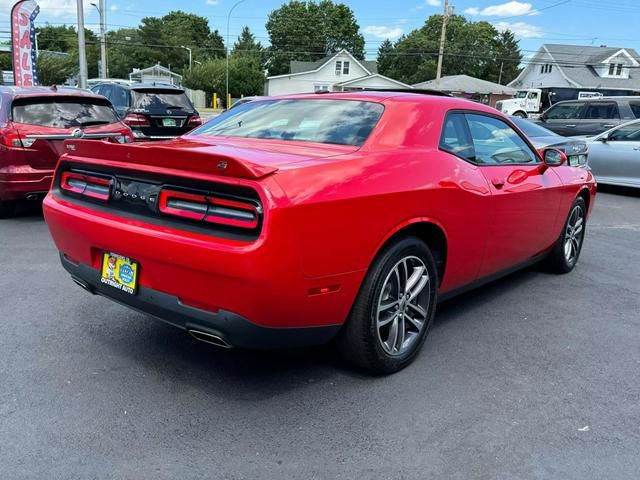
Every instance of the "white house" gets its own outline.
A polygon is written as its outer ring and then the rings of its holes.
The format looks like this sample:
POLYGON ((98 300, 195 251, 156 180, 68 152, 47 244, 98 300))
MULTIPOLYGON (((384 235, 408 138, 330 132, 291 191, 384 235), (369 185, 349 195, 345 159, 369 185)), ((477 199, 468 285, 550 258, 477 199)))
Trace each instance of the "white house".
POLYGON ((528 62, 528 64, 519 75, 509 86, 515 88, 567 88, 617 90, 640 90, 640 57, 635 50, 626 48, 549 44, 544 44, 528 62))
POLYGON ((382 89, 386 88, 403 89, 411 89, 411 86, 377 73, 376 61, 363 61, 357 59, 347 51, 343 49, 335 54, 314 62, 308 62, 292 61, 290 65, 290 73, 267 77, 266 90, 266 95, 275 95, 316 92, 325 90, 330 91, 342 91, 364 89, 382 89))

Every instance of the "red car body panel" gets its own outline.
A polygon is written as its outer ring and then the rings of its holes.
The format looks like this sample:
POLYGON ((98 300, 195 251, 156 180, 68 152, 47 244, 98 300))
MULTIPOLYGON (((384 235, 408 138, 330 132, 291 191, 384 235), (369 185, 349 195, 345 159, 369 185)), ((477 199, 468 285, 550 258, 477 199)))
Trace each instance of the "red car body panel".
MULTIPOLYGON (((23 200, 27 194, 47 192, 50 188, 53 175, 58 159, 63 153, 63 140, 37 139, 31 146, 12 146, 0 141, 0 200, 23 200)), ((0 136, 8 136, 23 139, 29 136, 44 136, 69 135, 77 128, 57 128, 12 122, 11 115, 12 102, 17 99, 28 99, 53 98, 62 96, 92 99, 101 97, 79 90, 61 89, 58 93, 43 87, 11 87, 3 90, 0 94, 2 98, 0 112, 0 136)), ((130 128, 118 121, 111 124, 88 126, 82 129, 85 134, 118 133, 133 139, 130 128)))
POLYGON ((589 171, 572 167, 542 168, 538 165, 479 167, 437 148, 446 112, 460 109, 486 113, 512 123, 497 111, 465 100, 412 94, 356 92, 326 96, 304 95, 292 98, 362 100, 384 103, 385 111, 363 147, 355 147, 255 139, 187 136, 172 142, 157 144, 113 145, 101 149, 82 141, 67 141, 71 149, 61 159, 89 170, 102 167, 121 172, 142 172, 255 189, 265 209, 261 232, 254 241, 226 239, 185 230, 176 225, 159 225, 74 201, 53 190, 44 201, 45 217, 59 251, 72 263, 100 269, 101 251, 112 251, 139 261, 141 286, 178 298, 182 304, 209 312, 229 311, 268 329, 336 325, 344 324, 369 266, 387 240, 408 226, 429 224, 439 229, 446 240, 446 252, 439 293, 451 293, 483 278, 526 262, 549 250, 559 236, 573 199, 587 191, 593 206, 595 183, 589 171), (216 167, 226 161, 225 170, 216 167))

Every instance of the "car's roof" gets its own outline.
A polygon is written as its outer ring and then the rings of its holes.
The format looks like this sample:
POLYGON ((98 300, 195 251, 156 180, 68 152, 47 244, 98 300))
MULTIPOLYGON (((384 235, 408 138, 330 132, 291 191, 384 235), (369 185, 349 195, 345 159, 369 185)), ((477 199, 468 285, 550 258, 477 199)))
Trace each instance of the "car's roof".
POLYGON ((77 97, 103 99, 105 98, 88 90, 71 87, 49 87, 37 86, 33 87, 11 86, 0 86, 0 94, 14 98, 43 97, 54 96, 77 97))
POLYGON ((73 87, 59 86, 52 86, 48 87, 42 86, 0 86, 0 93, 7 93, 13 96, 41 95, 54 94, 62 94, 67 96, 71 95, 88 96, 95 96, 95 94, 88 90, 73 87))
POLYGON ((472 110, 493 114, 499 116, 505 116, 493 108, 483 104, 462 98, 451 96, 443 93, 424 91, 400 90, 360 90, 358 91, 309 93, 275 96, 268 96, 256 98, 252 103, 273 100, 314 99, 353 100, 384 103, 409 100, 418 101, 422 103, 437 105, 446 105, 449 109, 472 110))

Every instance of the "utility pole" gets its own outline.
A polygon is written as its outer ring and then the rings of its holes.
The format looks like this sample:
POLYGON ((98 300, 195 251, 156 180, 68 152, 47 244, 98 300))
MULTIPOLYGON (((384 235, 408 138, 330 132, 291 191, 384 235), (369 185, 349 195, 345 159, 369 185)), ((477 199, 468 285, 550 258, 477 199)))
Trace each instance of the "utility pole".
POLYGON ((92 3, 90 4, 98 10, 100 22, 100 33, 101 55, 101 65, 100 78, 107 78, 107 69, 106 48, 105 25, 104 12, 105 14, 105 0, 99 0, 99 5, 92 3))
POLYGON ((105 9, 105 0, 99 0, 100 33, 101 53, 101 78, 107 78, 107 61, 106 48, 105 25, 105 21, 104 17, 105 9))
POLYGON ((236 7, 241 3, 246 0, 239 0, 233 5, 229 11, 227 18, 226 39, 226 91, 225 102, 227 103, 226 107, 227 109, 230 107, 229 102, 229 55, 230 50, 229 41, 230 43, 229 34, 229 27, 231 14, 236 7))
POLYGON ((188 51, 189 59, 189 70, 192 70, 192 49, 183 45, 183 46, 180 47, 188 51))
POLYGON ((499 73, 498 82, 496 83, 501 84, 501 80, 503 71, 503 66, 504 62, 502 60, 501 62, 500 69, 499 73))
POLYGON ((437 67, 436 80, 441 78, 444 47, 446 38, 446 27, 448 18, 450 11, 448 4, 448 0, 444 0, 444 11, 442 24, 441 35, 438 58, 437 67))
POLYGON ((83 0, 77 0, 77 6, 78 42, 79 64, 79 78, 78 84, 79 88, 87 88, 87 72, 86 51, 85 38, 84 23, 83 0))

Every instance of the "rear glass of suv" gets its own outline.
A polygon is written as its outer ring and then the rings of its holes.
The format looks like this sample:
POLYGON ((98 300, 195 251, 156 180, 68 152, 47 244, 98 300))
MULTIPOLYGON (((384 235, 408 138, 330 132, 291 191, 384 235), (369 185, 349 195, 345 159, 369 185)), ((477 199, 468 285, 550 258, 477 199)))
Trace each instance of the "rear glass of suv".
POLYGON ((331 144, 361 146, 366 140, 378 121, 384 110, 383 105, 369 101, 293 99, 291 100, 270 100, 250 102, 230 110, 192 132, 192 135, 255 138, 310 142, 331 144))
POLYGON ((168 90, 152 89, 146 90, 131 90, 133 108, 148 110, 161 110, 172 109, 189 111, 193 111, 193 106, 184 91, 178 90, 168 90))
POLYGON ((68 128, 104 124, 116 123, 118 120, 111 105, 101 99, 96 99, 76 97, 63 98, 57 97, 29 98, 17 99, 13 102, 12 115, 12 120, 17 123, 58 128, 68 128))

